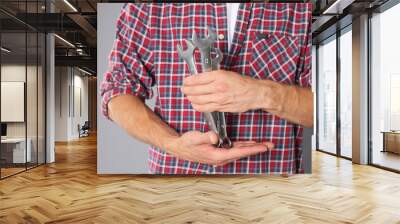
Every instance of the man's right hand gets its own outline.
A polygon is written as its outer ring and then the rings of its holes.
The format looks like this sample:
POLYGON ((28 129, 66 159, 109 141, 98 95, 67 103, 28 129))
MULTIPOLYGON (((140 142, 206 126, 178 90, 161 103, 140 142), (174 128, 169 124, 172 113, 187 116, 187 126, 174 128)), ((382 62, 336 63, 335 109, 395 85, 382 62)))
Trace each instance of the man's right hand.
POLYGON ((253 141, 241 142, 234 142, 232 149, 216 148, 213 144, 217 143, 218 139, 216 132, 203 133, 198 131, 190 131, 180 135, 163 121, 152 110, 148 108, 140 98, 132 95, 121 95, 112 99, 108 105, 110 116, 112 119, 132 136, 144 142, 165 150, 169 153, 181 159, 209 164, 216 165, 222 165, 250 155, 257 154, 273 148, 273 143, 257 143, 253 141))
POLYGON ((273 144, 268 142, 262 143, 257 143, 253 141, 234 142, 233 147, 229 149, 217 148, 213 145, 218 142, 218 137, 216 133, 211 131, 204 133, 197 131, 189 131, 180 136, 172 139, 166 148, 167 151, 180 159, 214 165, 222 165, 239 159, 245 157, 267 151, 273 148, 273 144))

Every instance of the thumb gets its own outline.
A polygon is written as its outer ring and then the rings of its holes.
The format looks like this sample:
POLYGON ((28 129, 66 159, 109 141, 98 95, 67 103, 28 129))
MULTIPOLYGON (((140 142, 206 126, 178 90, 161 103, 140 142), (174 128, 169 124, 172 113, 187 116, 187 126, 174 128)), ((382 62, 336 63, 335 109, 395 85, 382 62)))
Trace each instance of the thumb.
POLYGON ((212 131, 209 131, 205 133, 198 132, 194 137, 193 135, 192 143, 197 144, 214 144, 218 143, 218 137, 216 133, 212 131))
POLYGON ((273 143, 271 142, 263 142, 264 145, 266 145, 268 150, 270 150, 274 148, 275 147, 273 143))
POLYGON ((213 144, 217 144, 219 140, 219 138, 217 134, 213 131, 209 131, 206 133, 204 133, 208 135, 210 143, 213 144))

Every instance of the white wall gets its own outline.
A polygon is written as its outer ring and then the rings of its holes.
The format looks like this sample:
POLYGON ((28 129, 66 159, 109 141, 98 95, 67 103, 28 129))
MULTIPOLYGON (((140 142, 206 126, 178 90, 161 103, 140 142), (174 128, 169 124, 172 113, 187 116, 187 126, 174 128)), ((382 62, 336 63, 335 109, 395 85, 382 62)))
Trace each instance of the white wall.
MULTIPOLYGON (((45 135, 44 127, 45 123, 44 118, 44 91, 43 87, 44 85, 43 80, 44 76, 41 66, 37 67, 37 66, 13 63, 14 64, 3 64, 1 67, 1 82, 24 82, 26 86, 26 107, 22 105, 21 111, 24 115, 26 111, 26 120, 19 122, 6 122, 7 126, 7 137, 12 138, 24 138, 26 135, 31 144, 30 146, 32 153, 33 162, 36 162, 36 158, 38 158, 40 163, 44 163, 44 133, 45 135), (37 152, 40 155, 37 157, 37 152)), ((1 110, 10 110, 10 108, 2 107, 1 110)), ((2 95, 2 98, 7 96, 2 95)))
POLYGON ((68 115, 69 117, 68 106, 69 108, 68 102, 69 98, 68 93, 69 78, 68 73, 68 67, 56 67, 55 70, 55 141, 68 141, 68 115))
MULTIPOLYGON (((6 64, 1 66, 1 81, 7 82, 8 81, 26 82, 25 77, 26 79, 26 70, 30 74, 36 74, 36 66, 29 66, 25 67, 25 65, 13 64, 6 64)), ((25 137, 25 122, 12 122, 7 124, 7 133, 8 137, 25 137)), ((27 102, 27 106, 36 107, 37 106, 36 101, 36 88, 27 88, 27 98, 28 96, 27 102), (31 105, 29 104, 34 103, 31 105)), ((36 113, 31 112, 37 110, 31 108, 28 110, 27 117, 29 123, 28 126, 28 137, 31 132, 30 128, 36 125, 36 121, 37 118, 36 113), (33 121, 35 124, 32 124, 33 121)), ((32 80, 28 78, 29 84, 36 86, 36 80, 32 80)), ((8 108, 1 108, 1 110, 5 110, 8 108)), ((36 131, 36 126, 34 128, 36 131)))
POLYGON ((56 67, 55 87, 55 141, 68 141, 79 138, 78 125, 83 125, 88 119, 88 78, 81 72, 78 69, 70 67, 56 67), (81 105, 82 112, 80 114, 79 105, 81 105))
POLYGON ((316 87, 317 71, 316 62, 317 58, 316 51, 316 46, 313 45, 312 48, 312 82, 313 100, 313 109, 314 107, 313 114, 314 119, 313 122, 313 126, 312 145, 312 150, 316 150, 316 128, 318 124, 316 122, 317 119, 315 118, 317 117, 316 110, 317 102, 316 87))
POLYGON ((75 69, 74 73, 73 92, 74 96, 70 97, 75 101, 71 103, 71 107, 73 104, 73 108, 71 108, 72 113, 71 120, 71 130, 70 134, 72 139, 79 138, 78 125, 82 126, 88 119, 88 76, 81 76, 80 71, 77 75, 77 70, 75 69))

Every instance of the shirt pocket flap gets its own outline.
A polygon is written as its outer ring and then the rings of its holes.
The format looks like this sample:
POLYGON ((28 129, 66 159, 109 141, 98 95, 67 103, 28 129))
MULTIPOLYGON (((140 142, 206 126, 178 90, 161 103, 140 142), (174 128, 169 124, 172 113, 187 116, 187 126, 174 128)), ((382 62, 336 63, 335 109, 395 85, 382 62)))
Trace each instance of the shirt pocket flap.
POLYGON ((267 79, 282 83, 291 84, 295 83, 295 79, 298 61, 299 59, 299 47, 297 38, 288 35, 276 33, 256 33, 253 38, 252 43, 253 48, 252 51, 252 58, 250 62, 250 66, 254 77, 261 79, 267 79))

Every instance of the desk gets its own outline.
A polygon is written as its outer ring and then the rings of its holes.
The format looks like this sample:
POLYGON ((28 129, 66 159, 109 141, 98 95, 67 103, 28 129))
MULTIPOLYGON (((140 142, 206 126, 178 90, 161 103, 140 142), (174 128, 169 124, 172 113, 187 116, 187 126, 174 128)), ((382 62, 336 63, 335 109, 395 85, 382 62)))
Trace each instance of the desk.
POLYGON ((1 159, 5 160, 5 163, 22 163, 31 162, 31 148, 32 142, 30 138, 27 138, 27 140, 25 143, 25 138, 8 138, 4 139, 1 139, 1 159), (25 152, 25 148, 26 142, 28 143, 25 152))
POLYGON ((390 152, 398 154, 400 154, 400 132, 398 131, 396 132, 389 131, 385 132, 380 132, 383 133, 383 151, 381 152, 390 152))

